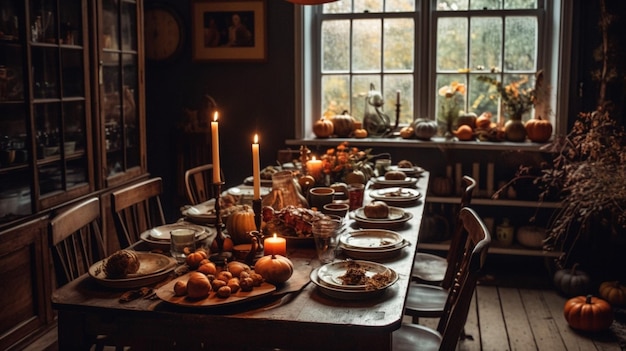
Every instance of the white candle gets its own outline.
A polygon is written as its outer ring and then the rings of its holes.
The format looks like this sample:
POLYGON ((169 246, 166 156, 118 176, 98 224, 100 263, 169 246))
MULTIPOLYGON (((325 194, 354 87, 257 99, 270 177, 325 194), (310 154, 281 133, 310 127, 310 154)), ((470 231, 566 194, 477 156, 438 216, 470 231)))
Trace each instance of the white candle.
POLYGON ((216 182, 221 182, 220 170, 219 147, 218 124, 217 120, 218 118, 218 113, 217 110, 214 114, 214 120, 211 124, 212 136, 212 155, 213 161, 212 159, 213 165, 213 182, 218 183, 216 182))
POLYGON ((258 136, 259 135, 255 134, 254 139, 254 143, 252 144, 253 166, 253 199, 255 200, 260 199, 260 168, 259 149, 258 136))

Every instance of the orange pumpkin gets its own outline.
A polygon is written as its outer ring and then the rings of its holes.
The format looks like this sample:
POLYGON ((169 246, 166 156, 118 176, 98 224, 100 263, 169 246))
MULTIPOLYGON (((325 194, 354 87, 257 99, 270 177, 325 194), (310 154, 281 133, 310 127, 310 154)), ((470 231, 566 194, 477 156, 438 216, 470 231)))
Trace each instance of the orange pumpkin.
POLYGON ((489 129, 491 125, 491 117, 492 117, 491 113, 487 112, 480 114, 476 120, 476 128, 479 129, 489 129))
POLYGON ((599 289, 599 295, 604 299, 614 306, 626 306, 626 286, 621 285, 619 281, 607 281, 601 283, 599 289))
POLYGON ((526 122, 525 127, 528 139, 534 142, 545 142, 549 140, 552 134, 553 127, 549 120, 543 119, 541 117, 537 117, 526 122))
POLYGON ((316 121, 313 126, 313 131, 317 138, 325 138, 329 137, 333 134, 334 130, 334 126, 332 121, 323 117, 322 118, 316 121))
POLYGON ((414 135, 414 128, 411 126, 406 126, 400 129, 400 136, 404 139, 409 139, 413 137, 414 135))
POLYGON ((207 252, 202 249, 200 249, 186 256, 186 264, 192 269, 197 269, 200 264, 201 261, 208 258, 207 252))
POLYGON ((251 207, 244 205, 242 209, 234 212, 229 215, 226 225, 226 229, 234 244, 240 244, 251 243, 251 237, 248 232, 256 230, 255 215, 251 207))
POLYGON ((353 117, 348 114, 348 111, 344 111, 342 115, 335 115, 332 119, 333 126, 334 130, 334 134, 340 137, 349 137, 352 133, 354 129, 354 123, 355 121, 353 117))
POLYGON ((595 332, 605 330, 609 328, 613 321, 613 313, 610 304, 604 300, 591 295, 574 297, 566 301, 564 308, 564 316, 569 325, 573 328, 582 331, 595 332))
POLYGON ((367 130, 361 128, 359 129, 355 129, 354 132, 354 137, 357 138, 365 138, 369 135, 368 134, 367 130))
POLYGON ((197 272, 192 272, 189 274, 189 278, 187 282, 187 294, 189 298, 194 299, 202 299, 207 297, 211 289, 211 284, 207 276, 201 273, 197 272))
POLYGON ((292 262, 286 257, 279 255, 268 255, 259 259, 254 266, 254 271, 262 276, 267 281, 271 283, 278 284, 285 282, 291 277, 294 268, 292 262))
POLYGON ((474 136, 473 129, 468 125, 460 125, 457 130, 452 133, 461 141, 467 141, 474 140, 474 136))

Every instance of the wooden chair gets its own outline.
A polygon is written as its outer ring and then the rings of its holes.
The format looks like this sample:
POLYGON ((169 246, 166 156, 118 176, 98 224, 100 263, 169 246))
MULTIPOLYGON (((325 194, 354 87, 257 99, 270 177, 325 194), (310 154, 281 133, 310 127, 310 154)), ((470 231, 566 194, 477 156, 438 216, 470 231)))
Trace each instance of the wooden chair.
POLYGON ((160 196, 162 193, 162 179, 157 177, 127 187, 113 193, 111 197, 111 205, 120 244, 122 248, 127 247, 140 240, 140 235, 147 230, 161 225, 165 225, 165 218, 161 203, 160 196))
MULTIPOLYGON (((439 261, 429 258, 430 263, 438 262, 440 266, 439 270, 444 272, 438 285, 416 281, 410 283, 405 308, 405 314, 411 316, 414 323, 418 323, 420 317, 425 318, 433 318, 440 317, 443 312, 449 289, 452 285, 460 263, 463 257, 465 246, 466 236, 460 216, 457 216, 455 228, 446 259, 440 258, 439 261)), ((468 176, 463 178, 467 185, 462 196, 462 205, 461 209, 466 207, 471 201, 472 192, 476 184, 475 180, 468 176)), ((430 255, 425 252, 420 255, 430 255)))
MULTIPOLYGON (((415 281, 426 282, 432 284, 441 284, 449 288, 450 277, 448 273, 447 274, 449 262, 456 262, 458 258, 459 243, 456 239, 456 235, 459 228, 458 217, 454 230, 455 230, 446 258, 433 254, 418 252, 415 259, 412 274, 415 281), (443 283, 445 278, 447 282, 443 283)), ((476 181, 472 178, 464 175, 463 179, 465 186, 461 198, 460 208, 466 207, 470 205, 474 189, 476 185, 476 181)))
MULTIPOLYGON (((58 286, 64 285, 88 272, 90 267, 107 256, 101 231, 100 216, 100 202, 98 198, 90 198, 67 209, 56 216, 49 222, 50 247, 58 286)), ((92 342, 96 350, 102 350, 106 346, 115 346, 116 351, 125 349, 119 342, 115 342, 110 335, 94 335, 92 342)))
POLYGON ((212 176, 213 164, 205 164, 186 170, 185 175, 184 175, 187 199, 190 205, 195 205, 207 201, 213 197, 212 190, 212 176))
POLYGON ((463 255, 448 293, 442 313, 436 330, 416 324, 404 323, 398 330, 393 333, 393 349, 397 351, 414 350, 426 351, 431 350, 454 350, 463 331, 478 278, 483 268, 491 241, 491 237, 483 222, 473 209, 465 207, 460 210, 459 219, 462 224, 463 242, 463 255))

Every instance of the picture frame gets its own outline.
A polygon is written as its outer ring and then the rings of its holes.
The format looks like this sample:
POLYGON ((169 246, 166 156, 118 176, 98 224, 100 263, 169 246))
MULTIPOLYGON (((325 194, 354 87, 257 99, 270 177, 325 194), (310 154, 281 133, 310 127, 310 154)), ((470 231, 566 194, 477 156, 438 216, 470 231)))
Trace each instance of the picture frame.
POLYGON ((266 12, 266 0, 243 0, 239 1, 219 0, 197 0, 192 3, 192 61, 251 61, 262 62, 267 60, 267 35, 266 12))

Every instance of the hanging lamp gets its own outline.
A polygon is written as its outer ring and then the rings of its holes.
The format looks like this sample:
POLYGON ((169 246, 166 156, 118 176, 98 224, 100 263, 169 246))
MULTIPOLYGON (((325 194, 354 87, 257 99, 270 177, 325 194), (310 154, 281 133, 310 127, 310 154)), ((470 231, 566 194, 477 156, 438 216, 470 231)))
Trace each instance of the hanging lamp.
POLYGON ((287 1, 295 4, 306 5, 317 5, 332 2, 337 1, 339 0, 287 0, 287 1))

